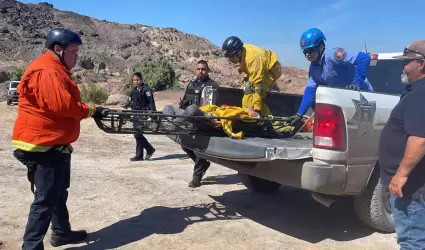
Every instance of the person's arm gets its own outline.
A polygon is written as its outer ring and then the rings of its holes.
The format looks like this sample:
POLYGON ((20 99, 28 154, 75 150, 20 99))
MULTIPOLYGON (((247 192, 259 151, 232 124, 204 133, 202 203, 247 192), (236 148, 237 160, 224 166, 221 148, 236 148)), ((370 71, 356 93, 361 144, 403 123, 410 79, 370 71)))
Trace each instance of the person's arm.
POLYGON ((408 178, 411 173, 422 159, 425 154, 425 113, 423 108, 425 104, 425 101, 423 97, 420 93, 413 93, 404 100, 405 102, 403 106, 404 124, 404 129, 408 136, 407 143, 403 158, 400 163, 399 167, 390 185, 390 191, 399 197, 403 197, 402 189, 408 178))
POLYGON ((144 88, 144 92, 148 100, 149 104, 150 110, 155 111, 156 111, 156 105, 154 99, 152 90, 148 87, 149 88, 144 88))
POLYGON ((311 75, 310 75, 308 79, 306 88, 305 88, 303 97, 297 113, 298 114, 301 116, 303 116, 313 104, 315 100, 315 96, 317 88, 317 84, 314 80, 311 75))
POLYGON ((79 120, 93 116, 95 112, 95 107, 84 103, 72 96, 70 89, 73 86, 69 86, 68 79, 53 70, 50 70, 42 73, 35 95, 38 104, 41 108, 58 116, 73 118, 79 120))
POLYGON ((248 81, 252 84, 253 90, 253 98, 252 109, 257 112, 258 112, 262 109, 263 99, 262 94, 263 96, 264 91, 268 91, 265 88, 263 81, 264 74, 267 69, 264 64, 264 62, 260 56, 256 56, 258 57, 250 58, 246 58, 247 62, 246 64, 248 68, 248 81))
POLYGON ((370 60, 371 60, 370 56, 366 53, 362 52, 358 52, 346 51, 342 49, 337 49, 334 53, 334 58, 337 64, 352 64, 355 68, 354 78, 353 79, 351 85, 353 85, 359 89, 360 89, 361 84, 365 81, 370 65, 370 60))
POLYGON ((192 83, 192 81, 190 81, 187 85, 185 89, 185 91, 183 97, 184 98, 180 98, 179 107, 181 109, 185 109, 187 106, 187 102, 186 97, 187 99, 187 94, 186 94, 189 87, 192 83))

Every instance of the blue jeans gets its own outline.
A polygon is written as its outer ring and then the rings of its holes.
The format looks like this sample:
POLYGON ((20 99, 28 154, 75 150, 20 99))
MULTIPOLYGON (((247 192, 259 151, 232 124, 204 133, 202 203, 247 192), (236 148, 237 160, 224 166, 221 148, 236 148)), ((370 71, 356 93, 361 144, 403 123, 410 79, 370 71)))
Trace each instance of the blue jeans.
POLYGON ((397 233, 397 242, 400 246, 400 250, 408 250, 425 249, 425 201, 423 196, 420 196, 419 199, 399 198, 391 194, 391 208, 394 220, 396 235, 397 233))

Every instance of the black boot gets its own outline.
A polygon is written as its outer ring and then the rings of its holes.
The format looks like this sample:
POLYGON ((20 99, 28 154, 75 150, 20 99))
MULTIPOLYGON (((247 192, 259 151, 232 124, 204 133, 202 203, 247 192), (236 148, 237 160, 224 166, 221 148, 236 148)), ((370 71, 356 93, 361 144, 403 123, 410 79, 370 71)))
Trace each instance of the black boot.
POLYGON ((144 160, 143 157, 140 157, 136 156, 131 158, 130 157, 130 161, 143 161, 144 160))
POLYGON ((146 160, 149 160, 152 156, 156 150, 154 149, 156 148, 152 148, 150 152, 149 151, 144 159, 146 160))
POLYGON ((201 186, 201 182, 202 176, 196 176, 194 175, 192 180, 189 184, 189 187, 195 188, 201 186))
POLYGON ((50 240, 50 244, 54 247, 56 247, 68 244, 73 244, 80 243, 86 240, 87 236, 87 235, 86 231, 82 230, 80 231, 72 231, 67 235, 58 235, 52 234, 52 236, 50 240))

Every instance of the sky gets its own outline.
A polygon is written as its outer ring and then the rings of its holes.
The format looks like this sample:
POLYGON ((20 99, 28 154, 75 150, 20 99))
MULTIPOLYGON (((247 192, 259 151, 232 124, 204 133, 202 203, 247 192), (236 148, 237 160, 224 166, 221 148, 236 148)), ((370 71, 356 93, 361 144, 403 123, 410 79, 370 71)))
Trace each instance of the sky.
MULTIPOLYGON (((425 0, 411 0, 407 1, 393 0, 261 0, 211 0, 207 1, 191 0, 172 0, 154 1, 132 0, 110 0, 106 1, 84 0, 46 0, 58 9, 69 11, 107 21, 129 24, 142 24, 159 27, 173 27, 181 31, 203 37, 218 46, 229 36, 235 35, 239 37, 245 42, 275 51, 283 66, 292 66, 304 69, 308 69, 309 62, 305 59, 299 47, 299 40, 302 33, 308 28, 317 27, 323 31, 327 39, 327 48, 340 47, 349 50, 356 50, 365 51, 365 42, 370 53, 400 52, 415 39, 425 39, 425 21, 424 17, 425 0)), ((24 3, 37 3, 43 1, 24 1, 20 1, 24 3)))

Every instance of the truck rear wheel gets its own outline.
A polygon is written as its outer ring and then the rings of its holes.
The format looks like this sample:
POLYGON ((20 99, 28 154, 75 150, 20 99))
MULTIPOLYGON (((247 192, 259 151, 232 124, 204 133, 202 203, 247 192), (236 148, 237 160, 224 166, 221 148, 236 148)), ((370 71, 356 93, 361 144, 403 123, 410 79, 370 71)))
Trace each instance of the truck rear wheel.
POLYGON ((395 231, 394 227, 394 223, 391 211, 390 202, 390 193, 380 182, 379 174, 374 173, 371 178, 364 192, 360 195, 354 197, 354 204, 356 213, 361 222, 370 227, 384 232, 391 233, 395 231))
POLYGON ((280 184, 272 181, 267 180, 254 176, 239 172, 238 173, 242 182, 247 188, 256 192, 263 193, 272 193, 277 191, 277 190, 280 186, 280 184))

